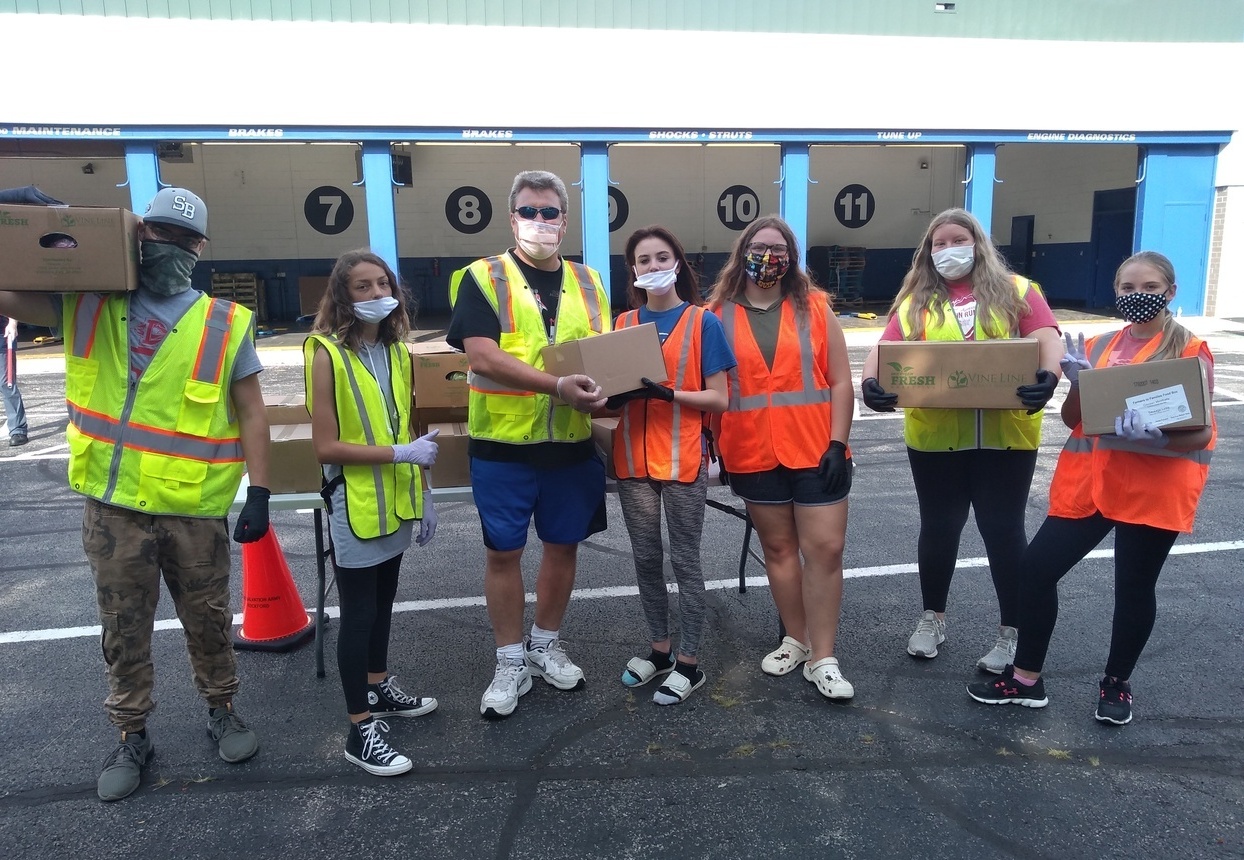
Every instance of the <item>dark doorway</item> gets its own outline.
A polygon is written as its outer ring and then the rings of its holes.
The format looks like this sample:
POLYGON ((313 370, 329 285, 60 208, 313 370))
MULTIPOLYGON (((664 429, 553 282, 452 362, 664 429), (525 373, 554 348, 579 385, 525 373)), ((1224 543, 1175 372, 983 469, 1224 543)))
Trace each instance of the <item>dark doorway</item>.
POLYGON ((1095 192, 1092 225, 1091 245, 1094 267, 1094 280, 1090 294, 1087 298, 1089 307, 1112 307, 1114 303, 1113 279, 1118 266, 1133 252, 1136 199, 1137 194, 1135 186, 1128 188, 1095 192))
POLYGON ((1030 215, 1012 217, 1008 260, 1014 272, 1026 276, 1030 275, 1032 262, 1035 224, 1035 216, 1030 215))

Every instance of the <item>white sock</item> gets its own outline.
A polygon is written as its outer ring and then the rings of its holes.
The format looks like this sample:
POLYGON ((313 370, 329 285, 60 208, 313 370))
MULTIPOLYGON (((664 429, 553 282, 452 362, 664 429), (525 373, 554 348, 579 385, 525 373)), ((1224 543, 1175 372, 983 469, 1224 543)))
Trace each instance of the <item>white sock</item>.
POLYGON ((514 644, 498 647, 496 650, 497 662, 515 665, 525 665, 525 660, 522 643, 516 643, 514 644))
POLYGON ((558 638, 559 631, 555 630, 546 630, 533 623, 530 633, 531 644, 533 649, 546 650, 552 642, 558 638))

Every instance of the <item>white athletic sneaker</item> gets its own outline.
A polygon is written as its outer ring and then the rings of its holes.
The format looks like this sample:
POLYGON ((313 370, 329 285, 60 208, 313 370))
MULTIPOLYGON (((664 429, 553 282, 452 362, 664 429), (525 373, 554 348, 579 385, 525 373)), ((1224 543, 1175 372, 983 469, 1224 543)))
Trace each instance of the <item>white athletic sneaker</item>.
POLYGON ((498 661, 493 679, 481 698, 480 712, 482 716, 490 718, 502 718, 512 714, 518 704, 520 697, 531 690, 532 684, 530 672, 525 664, 512 664, 502 661, 498 661))
POLYGON ((827 657, 814 663, 810 662, 805 663, 803 670, 803 677, 814 684, 822 695, 830 699, 843 700, 851 699, 854 694, 854 688, 842 675, 836 657, 827 657))
POLYGON ((922 615, 914 632, 909 639, 907 651, 913 657, 935 658, 938 653, 938 646, 945 641, 946 624, 944 619, 938 619, 936 613, 931 610, 925 610, 922 615))
POLYGON ((761 662, 762 671, 769 675, 780 676, 787 674, 806 662, 810 655, 810 649, 791 636, 787 635, 783 637, 779 647, 765 656, 761 662))
POLYGON ((531 674, 544 679, 549 684, 560 690, 567 691, 579 689, 586 685, 583 671, 568 657, 564 641, 555 638, 546 648, 534 648, 528 639, 524 647, 527 663, 531 674))
POLYGON ((1007 666, 1013 664, 1017 646, 1018 633, 1016 627, 1000 626, 998 638, 993 648, 977 662, 978 669, 997 675, 1001 674, 1007 666))

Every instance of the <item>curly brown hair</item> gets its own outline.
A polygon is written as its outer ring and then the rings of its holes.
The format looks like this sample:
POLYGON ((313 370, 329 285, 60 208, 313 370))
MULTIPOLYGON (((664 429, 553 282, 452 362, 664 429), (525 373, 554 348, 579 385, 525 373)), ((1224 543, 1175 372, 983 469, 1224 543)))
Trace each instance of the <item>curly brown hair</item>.
POLYGON ((410 328, 410 320, 415 312, 415 303, 404 286, 386 262, 366 248, 346 252, 338 258, 329 277, 328 286, 320 302, 312 328, 314 333, 331 335, 354 352, 361 348, 360 323, 354 313, 349 291, 350 276, 354 268, 361 263, 370 263, 382 268, 390 283, 392 295, 398 302, 398 307, 379 324, 378 340, 387 346, 402 341, 410 328))
POLYGON ((790 264, 780 283, 781 295, 791 297, 794 303, 796 314, 802 317, 808 313, 808 295, 812 292, 824 292, 801 265, 801 255, 798 241, 788 224, 778 215, 769 215, 758 218, 749 224, 736 239, 726 263, 718 275, 709 300, 710 308, 717 309, 726 301, 734 300, 745 291, 748 279, 745 269, 746 249, 760 230, 772 227, 781 233, 788 247, 790 264))

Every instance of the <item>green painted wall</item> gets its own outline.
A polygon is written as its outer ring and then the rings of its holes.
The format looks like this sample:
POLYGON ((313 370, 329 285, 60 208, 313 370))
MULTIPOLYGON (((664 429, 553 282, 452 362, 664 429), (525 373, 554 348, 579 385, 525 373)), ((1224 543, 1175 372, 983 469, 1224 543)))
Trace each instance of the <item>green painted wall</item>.
POLYGON ((1238 0, 958 0, 952 3, 935 0, 0 0, 0 13, 18 13, 238 20, 374 22, 719 31, 761 31, 893 36, 925 36, 1079 41, 1244 42, 1244 4, 1238 0), (954 12, 937 12, 936 6, 954 6, 954 12))

